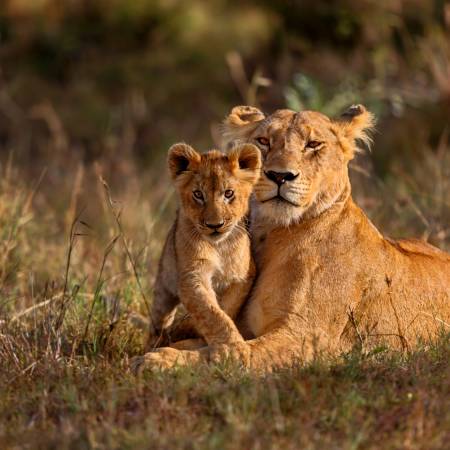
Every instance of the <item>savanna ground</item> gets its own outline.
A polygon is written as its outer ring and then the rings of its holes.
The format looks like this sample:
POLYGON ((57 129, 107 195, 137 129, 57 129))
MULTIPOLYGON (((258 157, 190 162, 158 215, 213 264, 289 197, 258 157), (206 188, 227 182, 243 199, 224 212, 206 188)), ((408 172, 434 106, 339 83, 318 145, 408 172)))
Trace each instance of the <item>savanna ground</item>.
POLYGON ((185 140, 203 150, 218 140, 218 123, 235 103, 258 104, 268 111, 281 107, 318 109, 332 115, 354 102, 364 103, 380 117, 373 150, 357 157, 351 168, 355 198, 387 236, 418 236, 450 251, 450 148, 448 132, 450 109, 450 10, 446 2, 421 0, 313 2, 222 1, 112 1, 76 2, 9 0, 0 5, 0 448, 219 448, 448 448, 450 440, 450 337, 444 334, 439 342, 410 353, 394 353, 382 348, 367 354, 362 348, 337 360, 322 360, 262 377, 246 373, 231 364, 133 376, 128 369, 129 358, 142 352, 144 335, 129 323, 133 312, 145 313, 152 298, 151 286, 162 241, 176 206, 164 167, 165 151, 174 141, 185 140))

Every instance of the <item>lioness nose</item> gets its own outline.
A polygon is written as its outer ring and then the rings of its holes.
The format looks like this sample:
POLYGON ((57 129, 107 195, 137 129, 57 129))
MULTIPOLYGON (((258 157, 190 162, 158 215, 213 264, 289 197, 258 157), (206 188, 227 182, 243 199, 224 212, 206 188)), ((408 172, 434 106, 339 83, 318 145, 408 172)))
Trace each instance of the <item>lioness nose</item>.
POLYGON ((264 173, 269 179, 273 181, 279 186, 283 184, 287 181, 291 181, 295 179, 298 175, 291 172, 282 172, 268 171, 264 173))
POLYGON ((211 223, 205 222, 205 224, 208 228, 213 229, 217 229, 221 228, 224 224, 224 221, 219 222, 221 223, 211 223))

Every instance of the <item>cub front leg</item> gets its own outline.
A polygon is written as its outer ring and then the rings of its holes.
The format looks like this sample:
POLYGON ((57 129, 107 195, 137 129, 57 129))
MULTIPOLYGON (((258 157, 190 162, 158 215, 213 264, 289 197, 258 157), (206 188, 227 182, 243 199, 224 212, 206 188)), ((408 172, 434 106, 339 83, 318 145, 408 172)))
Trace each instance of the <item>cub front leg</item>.
POLYGON ((216 295, 211 285, 211 273, 205 265, 200 265, 196 271, 185 271, 180 275, 179 284, 179 296, 181 301, 185 306, 190 315, 196 329, 209 345, 220 344, 244 341, 232 319, 221 308, 217 300, 216 295))
POLYGON ((253 278, 242 281, 238 281, 231 284, 223 293, 220 301, 220 305, 223 310, 232 320, 235 320, 250 292, 253 282, 253 278))

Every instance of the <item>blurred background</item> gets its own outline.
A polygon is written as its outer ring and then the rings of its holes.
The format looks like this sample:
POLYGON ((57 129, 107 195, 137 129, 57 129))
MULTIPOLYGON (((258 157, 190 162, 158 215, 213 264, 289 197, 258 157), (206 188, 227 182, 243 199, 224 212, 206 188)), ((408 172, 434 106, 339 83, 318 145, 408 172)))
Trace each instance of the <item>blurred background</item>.
POLYGON ((395 237, 408 235, 422 238, 450 250, 450 162, 449 139, 450 95, 450 4, 442 0, 244 0, 237 2, 222 0, 2 0, 0 9, 0 304, 5 311, 25 307, 39 295, 46 299, 51 291, 102 292, 103 298, 135 298, 136 273, 140 274, 143 291, 147 297, 165 232, 175 210, 175 201, 165 168, 166 151, 172 143, 183 140, 203 151, 218 143, 218 125, 234 104, 253 104, 270 113, 276 108, 316 109, 334 117, 354 102, 363 103, 379 117, 372 150, 360 155, 352 164, 353 191, 358 202, 385 233, 395 237))

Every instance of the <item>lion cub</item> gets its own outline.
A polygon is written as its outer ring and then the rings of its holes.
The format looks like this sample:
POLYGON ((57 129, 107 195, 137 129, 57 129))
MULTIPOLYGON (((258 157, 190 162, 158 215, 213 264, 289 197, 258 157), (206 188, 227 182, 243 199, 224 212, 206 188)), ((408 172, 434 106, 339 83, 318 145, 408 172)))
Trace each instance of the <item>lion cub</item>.
POLYGON ((182 329, 191 327, 210 344, 230 343, 244 340, 233 322, 251 288, 255 273, 255 269, 251 254, 250 239, 244 224, 251 192, 259 176, 261 166, 260 153, 256 146, 249 144, 243 145, 226 154, 213 150, 201 155, 188 145, 179 142, 170 148, 168 156, 168 166, 178 194, 179 207, 175 221, 168 234, 161 257, 154 289, 154 298, 151 314, 154 335, 150 337, 149 344, 170 327, 174 320, 177 307, 181 301, 191 318, 185 324, 181 323, 182 329))

